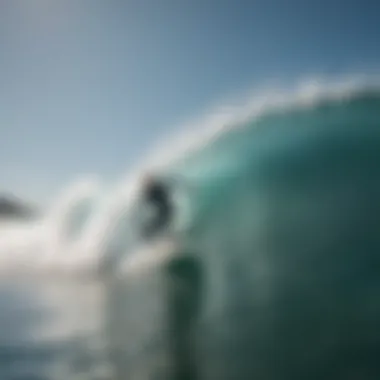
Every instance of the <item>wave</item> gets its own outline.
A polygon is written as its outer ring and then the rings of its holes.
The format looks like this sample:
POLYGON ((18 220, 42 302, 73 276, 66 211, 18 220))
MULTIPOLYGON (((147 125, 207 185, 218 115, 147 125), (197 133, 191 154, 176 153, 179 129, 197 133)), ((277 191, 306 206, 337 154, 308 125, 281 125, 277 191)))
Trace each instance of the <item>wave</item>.
MULTIPOLYGON (((290 89, 268 89, 258 91, 246 101, 238 101, 228 107, 219 107, 200 121, 182 126, 182 133, 157 144, 157 149, 118 184, 112 187, 93 179, 84 179, 69 186, 36 222, 5 222, 0 227, 0 272, 4 275, 13 271, 45 273, 95 273, 105 258, 111 255, 126 257, 136 249, 136 241, 133 210, 139 190, 139 176, 146 171, 152 171, 164 176, 179 176, 192 184, 196 191, 190 195, 187 205, 181 210, 187 227, 192 232, 187 239, 205 239, 205 230, 209 233, 208 239, 213 239, 224 230, 231 227, 225 222, 226 218, 218 221, 215 217, 219 206, 236 195, 236 190, 243 183, 248 171, 257 158, 257 153, 265 151, 266 147, 257 143, 257 136, 264 133, 273 135, 270 145, 278 138, 283 146, 287 139, 295 139, 294 134, 282 126, 292 124, 298 131, 307 131, 307 126, 323 124, 327 120, 333 123, 358 120, 376 123, 380 122, 380 83, 378 78, 358 75, 338 80, 306 80, 290 89)), ((240 197, 237 208, 244 209, 244 197, 240 197)), ((245 226, 235 226, 243 231, 245 226)))

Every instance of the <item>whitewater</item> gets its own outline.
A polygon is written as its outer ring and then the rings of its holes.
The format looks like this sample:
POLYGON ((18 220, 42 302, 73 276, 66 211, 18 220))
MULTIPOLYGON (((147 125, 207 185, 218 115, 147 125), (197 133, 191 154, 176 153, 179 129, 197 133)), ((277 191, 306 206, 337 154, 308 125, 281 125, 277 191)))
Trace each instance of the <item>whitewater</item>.
MULTIPOLYGON (((266 178, 273 170, 278 177, 289 175, 284 162, 284 175, 273 169, 270 157, 276 152, 287 152, 296 141, 307 150, 311 136, 336 130, 356 139, 354 124, 379 126, 380 120, 380 84, 377 78, 360 75, 336 80, 306 80, 291 88, 281 89, 277 87, 261 90, 230 106, 219 107, 201 120, 182 126, 180 136, 173 136, 157 143, 157 148, 117 184, 102 183, 99 179, 85 178, 67 187, 36 221, 4 222, 0 227, 0 379, 153 379, 170 361, 170 350, 165 342, 168 317, 165 310, 165 287, 159 267, 184 252, 201 261, 204 268, 208 268, 208 289, 202 318, 212 320, 214 327, 209 340, 220 344, 220 352, 204 343, 199 365, 202 369, 198 379, 238 379, 239 368, 244 368, 242 378, 251 378, 249 374, 264 373, 263 379, 283 378, 274 371, 266 373, 265 358, 254 368, 245 364, 242 353, 239 358, 227 350, 225 341, 244 340, 235 324, 245 325, 230 314, 250 303, 248 291, 253 289, 259 300, 269 291, 267 282, 251 278, 246 272, 251 265, 246 255, 256 247, 258 237, 252 234, 253 228, 258 236, 265 236, 266 205, 271 201, 271 192, 252 196, 252 183, 270 182, 273 189, 278 187, 277 179, 266 178), (177 194, 177 214, 170 237, 148 244, 137 238, 136 209, 139 193, 139 178, 148 171, 164 177, 180 178, 190 184, 191 190, 177 194), (231 357, 231 363, 227 367, 219 363, 221 358, 231 357), (226 317, 234 321, 233 327, 226 328, 226 317)), ((299 215, 304 209, 320 218, 322 206, 309 205, 305 199, 294 199, 286 193, 299 215)), ((272 267, 261 257, 255 264, 261 280, 272 267)), ((302 162, 304 151, 293 152, 295 162, 302 162)), ((334 228, 332 217, 322 235, 334 228)), ((290 355, 279 360, 279 368, 283 368, 290 355)), ((284 217, 285 211, 277 216, 279 222, 284 217)), ((264 323, 257 315, 256 323, 264 323)), ((269 340, 274 337, 267 330, 269 340)))

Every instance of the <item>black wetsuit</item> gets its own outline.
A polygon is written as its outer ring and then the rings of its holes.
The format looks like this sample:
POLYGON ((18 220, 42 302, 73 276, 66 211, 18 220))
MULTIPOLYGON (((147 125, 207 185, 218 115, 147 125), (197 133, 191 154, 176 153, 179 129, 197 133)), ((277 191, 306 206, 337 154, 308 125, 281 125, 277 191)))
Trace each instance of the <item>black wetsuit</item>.
POLYGON ((143 202, 148 205, 151 205, 154 209, 155 214, 152 220, 144 226, 143 230, 143 234, 145 238, 151 237, 166 227, 167 227, 171 220, 172 216, 173 208, 171 200, 171 196, 169 186, 165 183, 161 181, 156 181, 152 183, 145 189, 143 197, 143 202))

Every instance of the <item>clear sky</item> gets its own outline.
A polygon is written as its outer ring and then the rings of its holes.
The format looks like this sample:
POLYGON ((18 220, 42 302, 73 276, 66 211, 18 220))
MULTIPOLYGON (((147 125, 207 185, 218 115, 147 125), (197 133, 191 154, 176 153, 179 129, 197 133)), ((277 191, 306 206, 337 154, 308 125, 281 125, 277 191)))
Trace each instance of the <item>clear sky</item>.
POLYGON ((9 189, 19 194, 42 199, 77 177, 87 173, 97 173, 105 180, 118 178, 143 155, 160 135, 171 133, 179 124, 195 117, 217 102, 275 78, 288 81, 307 74, 321 73, 330 74, 375 70, 380 64, 380 2, 373 0, 167 0, 3 0, 0 7, 0 190, 9 189))

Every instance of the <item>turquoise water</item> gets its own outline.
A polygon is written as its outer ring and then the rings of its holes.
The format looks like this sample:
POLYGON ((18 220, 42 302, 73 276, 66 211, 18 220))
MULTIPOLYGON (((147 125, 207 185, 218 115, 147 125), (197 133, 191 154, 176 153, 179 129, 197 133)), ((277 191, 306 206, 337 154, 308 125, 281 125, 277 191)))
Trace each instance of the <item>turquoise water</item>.
MULTIPOLYGON (((379 239, 377 231, 378 225, 380 178, 380 97, 378 93, 362 93, 345 100, 326 101, 310 107, 298 107, 270 113, 222 136, 203 151, 170 168, 173 175, 183 175, 196 182, 197 189, 191 194, 195 212, 180 250, 190 254, 206 274, 202 297, 202 307, 193 316, 194 341, 187 355, 196 358, 194 367, 200 379, 240 379, 349 378, 375 378, 380 372, 374 359, 380 342, 376 333, 380 308, 379 302, 373 298, 378 285, 379 239)), ((150 324, 157 323, 156 333, 164 331, 169 336, 167 321, 159 309, 167 300, 157 284, 148 285, 154 273, 158 277, 163 268, 151 270, 141 281, 147 288, 144 294, 151 294, 153 303, 162 300, 150 324)), ((126 366, 120 363, 121 372, 159 373, 160 363, 143 360, 140 364, 133 361, 126 366)), ((129 353, 146 341, 143 334, 130 340, 128 329, 122 342, 128 340, 129 353)), ((125 290, 126 308, 124 312, 127 320, 134 298, 125 290)), ((170 359, 170 345, 162 343, 161 349, 170 359)), ((127 280, 120 289, 130 289, 127 280)), ((115 333, 121 339, 119 329, 115 333)))
POLYGON ((378 365, 380 305, 378 298, 380 237, 378 230, 380 175, 380 91, 356 88, 327 92, 313 99, 288 95, 291 101, 264 108, 261 112, 233 119, 226 128, 202 147, 196 147, 167 163, 158 173, 163 176, 181 178, 187 186, 179 202, 173 246, 166 246, 163 238, 145 245, 135 239, 133 186, 123 184, 106 199, 96 185, 81 184, 69 190, 46 217, 32 225, 3 226, 0 232, 2 279, 0 318, 0 372, 3 379, 190 379, 194 380, 279 379, 378 379, 380 374, 378 365))

